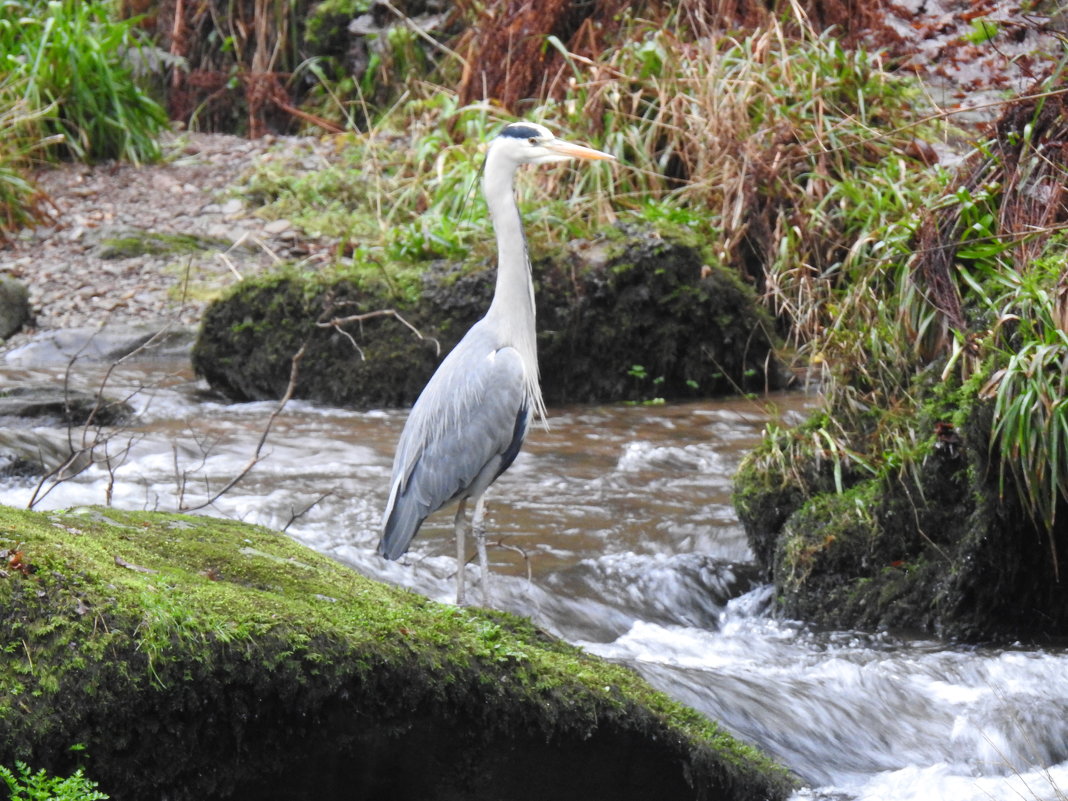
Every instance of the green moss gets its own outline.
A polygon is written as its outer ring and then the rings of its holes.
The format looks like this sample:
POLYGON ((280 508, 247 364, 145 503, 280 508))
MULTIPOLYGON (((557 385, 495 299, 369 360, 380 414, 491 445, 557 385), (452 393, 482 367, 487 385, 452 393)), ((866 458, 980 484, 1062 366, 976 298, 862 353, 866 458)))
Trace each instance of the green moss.
POLYGON ((305 43, 311 52, 320 55, 333 54, 340 55, 349 41, 347 29, 350 22, 370 9, 371 4, 370 0, 323 0, 314 5, 307 18, 305 33, 305 43))
POLYGON ((103 259, 124 259, 148 255, 152 256, 191 253, 208 250, 224 250, 230 247, 230 243, 220 239, 198 236, 190 234, 143 231, 132 231, 122 236, 106 238, 101 241, 97 255, 103 259))
MULTIPOLYGON (((19 557, 0 577, 0 607, 5 608, 0 665, 0 764, 16 759, 55 771, 70 769, 69 745, 85 743, 93 775, 114 798, 231 796, 255 787, 289 787, 285 765, 318 763, 323 770, 398 782, 389 753, 423 742, 429 727, 445 731, 421 761, 461 747, 469 749, 468 761, 489 760, 463 780, 475 786, 494 774, 493 749, 528 744, 566 762, 569 749, 647 740, 666 765, 680 766, 700 798, 717 787, 739 798, 782 797, 791 781, 756 751, 733 740, 714 724, 650 688, 632 671, 589 656, 508 614, 442 606, 408 592, 371 581, 273 531, 231 521, 90 508, 42 514, 0 508, 0 547, 19 557)), ((397 798, 426 790, 421 786, 397 789, 397 798)))
MULTIPOLYGON (((770 427, 762 443, 746 459, 736 477, 733 499, 755 555, 779 590, 784 613, 834 627, 902 627, 969 639, 1043 637, 1068 629, 1068 603, 1034 522, 1000 483, 996 450, 991 449, 993 403, 981 395, 990 369, 980 370, 966 380, 941 380, 942 364, 916 374, 914 403, 895 409, 871 409, 852 417, 848 429, 841 424, 848 414, 835 417, 821 411, 793 429, 770 427), (871 442, 893 443, 893 448, 871 455, 871 442)), ((1062 551, 1067 531, 1060 529, 1056 548, 1062 551)))
POLYGON ((815 571, 825 572, 833 570, 844 562, 850 564, 864 561, 878 537, 878 524, 872 513, 877 495, 877 482, 867 482, 840 495, 831 493, 815 496, 790 517, 785 526, 780 543, 782 553, 777 565, 781 572, 776 582, 788 592, 796 592, 815 571))

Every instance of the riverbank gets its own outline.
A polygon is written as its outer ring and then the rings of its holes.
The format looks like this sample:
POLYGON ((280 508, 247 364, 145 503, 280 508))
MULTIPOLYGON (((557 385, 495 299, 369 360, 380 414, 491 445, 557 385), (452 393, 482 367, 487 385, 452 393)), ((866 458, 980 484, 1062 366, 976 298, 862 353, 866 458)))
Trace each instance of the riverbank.
POLYGON ((224 134, 176 133, 163 138, 164 159, 156 164, 63 164, 42 168, 32 177, 46 197, 53 223, 21 231, 0 253, 0 272, 26 283, 35 322, 3 344, 5 348, 18 347, 39 332, 59 329, 134 324, 196 326, 210 299, 226 287, 267 270, 285 260, 326 261, 331 250, 283 220, 261 219, 239 189, 242 181, 253 168, 295 148, 306 152, 307 169, 314 169, 326 149, 314 139, 269 136, 254 141, 224 134))

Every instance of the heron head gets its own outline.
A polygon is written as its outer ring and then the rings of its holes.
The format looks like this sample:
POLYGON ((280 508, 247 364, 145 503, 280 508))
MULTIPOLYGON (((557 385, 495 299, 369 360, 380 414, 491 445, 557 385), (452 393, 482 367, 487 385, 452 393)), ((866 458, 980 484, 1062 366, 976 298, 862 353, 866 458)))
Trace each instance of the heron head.
POLYGON ((500 150, 518 164, 539 164, 562 161, 571 159, 598 160, 615 159, 612 155, 558 138, 548 129, 536 123, 524 122, 516 122, 505 126, 491 144, 491 149, 500 150))

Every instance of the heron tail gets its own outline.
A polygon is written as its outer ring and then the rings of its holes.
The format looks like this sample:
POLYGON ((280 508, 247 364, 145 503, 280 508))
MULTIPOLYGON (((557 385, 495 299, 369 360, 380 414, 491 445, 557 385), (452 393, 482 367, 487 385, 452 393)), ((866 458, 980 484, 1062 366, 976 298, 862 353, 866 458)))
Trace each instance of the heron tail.
POLYGON ((377 549, 379 554, 388 560, 395 560, 405 553, 427 515, 428 511, 412 499, 399 492, 399 481, 394 487, 385 514, 383 524, 383 533, 377 549))

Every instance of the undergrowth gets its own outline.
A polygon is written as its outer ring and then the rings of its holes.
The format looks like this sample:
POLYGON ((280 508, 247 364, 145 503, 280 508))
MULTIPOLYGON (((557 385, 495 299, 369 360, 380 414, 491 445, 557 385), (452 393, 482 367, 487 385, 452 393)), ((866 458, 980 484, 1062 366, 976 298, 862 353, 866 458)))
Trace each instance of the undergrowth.
MULTIPOLYGON (((917 136, 937 136, 935 125, 907 126, 918 93, 914 83, 886 72, 876 56, 843 48, 834 36, 803 29, 801 36, 787 35, 784 21, 732 37, 679 19, 655 27, 641 20, 595 63, 567 53, 562 42, 550 38, 548 45, 563 51, 573 73, 563 96, 542 98, 523 117, 541 122, 565 138, 587 142, 618 157, 616 164, 523 171, 519 190, 533 250, 545 243, 592 236, 611 222, 627 222, 687 230, 708 244, 711 259, 732 266, 760 287, 800 344, 826 323, 828 292, 851 277, 843 272, 847 258, 880 246, 883 230, 911 204, 920 203, 920 187, 935 179, 910 155, 917 136)), ((367 131, 335 137, 336 158, 316 170, 300 170, 295 159, 264 164, 249 180, 247 190, 265 205, 264 215, 290 218, 309 232, 338 238, 340 259, 377 274, 441 259, 491 255, 492 237, 479 186, 480 149, 512 115, 488 102, 463 105, 450 89, 412 77, 399 103, 376 116, 369 105, 361 113, 375 121, 367 131)))
POLYGON ((95 0, 4 0, 0 14, 0 237, 49 218, 43 197, 28 175, 28 169, 41 161, 63 158, 91 161, 119 158, 136 163, 156 160, 160 154, 158 136, 169 124, 164 109, 141 88, 130 65, 142 46, 133 21, 119 21, 112 16, 112 4, 95 0))
POLYGON ((16 761, 14 770, 0 764, 0 780, 6 787, 8 801, 100 801, 111 797, 97 789, 97 784, 86 777, 80 768, 68 777, 54 776, 43 770, 33 771, 24 763, 16 761))
POLYGON ((1056 144, 1068 129, 1068 118, 1062 98, 1064 75, 1055 76, 1029 98, 1007 105, 1002 119, 955 175, 940 175, 928 185, 925 203, 898 206, 875 242, 860 241, 842 264, 850 277, 822 308, 834 313, 808 344, 820 362, 829 366, 819 425, 804 434, 772 429, 754 460, 784 473, 792 466, 828 459, 840 474, 858 467, 867 474, 907 471, 919 483, 920 467, 945 438, 959 438, 959 428, 978 405, 988 405, 992 422, 985 441, 968 443, 988 450, 1003 497, 1017 500, 1039 527, 1053 533, 1068 497, 1068 247, 1063 229, 1068 165, 1056 144), (920 430, 918 419, 931 427, 920 430))

